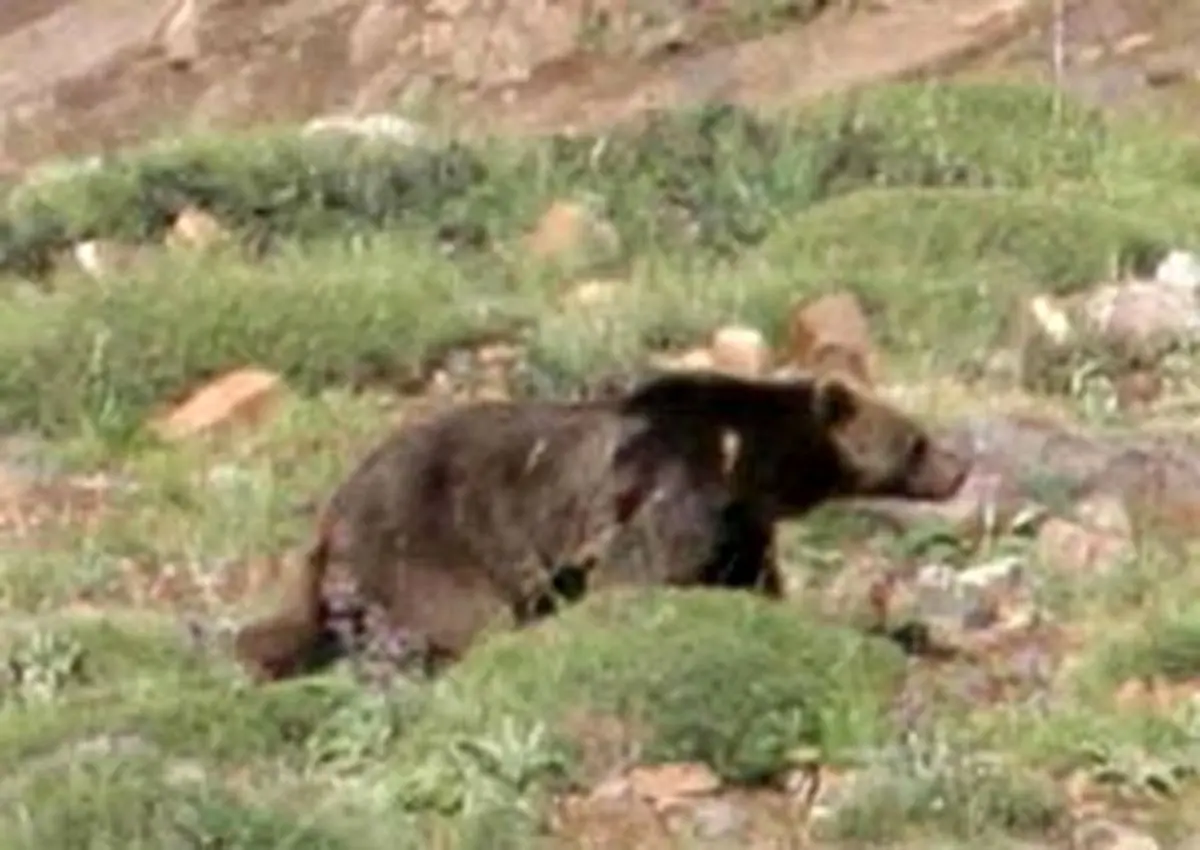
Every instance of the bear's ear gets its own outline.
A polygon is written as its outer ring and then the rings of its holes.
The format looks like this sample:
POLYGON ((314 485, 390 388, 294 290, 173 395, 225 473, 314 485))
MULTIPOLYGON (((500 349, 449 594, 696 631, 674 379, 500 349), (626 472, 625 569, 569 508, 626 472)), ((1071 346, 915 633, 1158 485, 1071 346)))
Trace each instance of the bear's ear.
POLYGON ((812 407, 816 421, 824 427, 834 427, 853 417, 858 411, 860 401, 854 389, 838 378, 824 378, 817 381, 813 388, 812 407))

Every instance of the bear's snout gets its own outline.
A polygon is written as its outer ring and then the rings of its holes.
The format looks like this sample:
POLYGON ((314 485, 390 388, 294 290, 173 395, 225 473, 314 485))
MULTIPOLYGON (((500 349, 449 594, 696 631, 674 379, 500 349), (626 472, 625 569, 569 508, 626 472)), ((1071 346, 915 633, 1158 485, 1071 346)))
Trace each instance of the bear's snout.
POLYGON ((915 499, 943 500, 954 496, 967 478, 972 464, 971 458, 943 446, 931 445, 923 455, 917 467, 909 470, 906 479, 906 495, 915 499))

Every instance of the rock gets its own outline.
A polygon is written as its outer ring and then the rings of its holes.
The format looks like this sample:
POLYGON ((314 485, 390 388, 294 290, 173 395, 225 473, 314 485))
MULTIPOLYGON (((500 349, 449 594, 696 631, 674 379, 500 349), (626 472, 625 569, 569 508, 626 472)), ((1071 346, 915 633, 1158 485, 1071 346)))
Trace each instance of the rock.
POLYGON ((847 372, 870 385, 875 382, 874 355, 868 321, 856 296, 844 292, 819 297, 796 305, 789 320, 787 362, 802 369, 811 370, 834 369, 847 372))
POLYGON ((721 780, 706 766, 699 763, 670 763, 666 764, 636 766, 626 775, 632 792, 639 797, 650 801, 660 808, 666 807, 686 798, 710 795, 721 789, 721 780))
POLYGON ((349 32, 347 46, 350 66, 357 71, 379 68, 398 54, 397 46, 408 35, 411 27, 412 6, 387 0, 375 0, 367 4, 349 32))
POLYGON ((1043 293, 1024 303, 1016 318, 1018 355, 1017 374, 1020 387, 1041 392, 1062 393, 1068 391, 1073 367, 1072 354, 1083 342, 1082 333, 1065 302, 1043 293))
POLYGON ((188 69, 202 57, 199 33, 200 18, 199 0, 172 0, 165 8, 154 31, 153 40, 164 52, 170 66, 180 69, 188 69))
POLYGON ((1029 13, 1030 0, 995 0, 997 1, 979 10, 957 15, 953 18, 954 27, 977 33, 1007 32, 1029 13))
POLYGON ((1087 496, 1076 503, 1073 512, 1074 518, 1083 525, 1092 530, 1125 538, 1132 539, 1134 530, 1132 522, 1123 500, 1119 495, 1101 492, 1087 496))
POLYGON ((749 824, 750 818, 746 812, 728 800, 720 799, 709 799, 698 802, 691 807, 690 818, 694 836, 704 841, 713 841, 731 838, 744 830, 749 824))
POLYGON ((1134 411, 1148 407, 1162 395, 1165 381, 1157 371, 1149 369, 1141 369, 1123 373, 1116 378, 1113 383, 1118 410, 1127 411, 1134 411))
POLYGON ((1076 330, 1067 311, 1062 304, 1052 297, 1044 294, 1033 297, 1027 304, 1026 309, 1029 315, 1048 339, 1057 345, 1064 345, 1074 337, 1076 330))
POLYGON ((214 216, 194 206, 187 206, 177 214, 167 237, 167 244, 174 247, 186 247, 198 249, 204 249, 220 243, 228 238, 228 234, 214 216))
POLYGON ((1189 60, 1183 57, 1152 57, 1142 71, 1142 78, 1148 87, 1160 88, 1179 84, 1195 78, 1195 72, 1189 60))
POLYGON ((679 354, 659 355, 653 358, 652 362, 656 367, 667 370, 688 370, 699 371, 715 369, 716 365, 713 359, 711 351, 706 348, 694 348, 679 354))
POLYGON ((1118 40, 1112 49, 1113 54, 1117 56, 1125 56, 1140 50, 1150 45, 1154 42, 1154 34, 1146 31, 1138 31, 1125 36, 1118 40))
POLYGON ((591 210, 588 204, 561 200, 553 203, 540 218, 525 240, 527 250, 537 259, 556 262, 576 267, 585 267, 614 258, 620 252, 620 238, 612 224, 591 210))
POLYGON ((1132 541, 1120 535, 1091 529, 1064 519, 1053 517, 1043 523, 1038 533, 1037 544, 1038 557, 1042 563, 1053 568, 1082 573, 1096 574, 1110 571, 1135 554, 1132 541))
MULTIPOLYGON (((1162 357, 1180 343, 1200 336, 1200 306, 1192 286, 1185 285, 1192 272, 1186 260, 1178 257, 1161 265, 1162 280, 1132 280, 1098 285, 1082 293, 1059 300, 1043 294, 1027 302, 1018 320, 1022 386, 1052 392, 1066 392, 1075 373, 1083 363, 1080 354, 1098 363, 1111 380, 1127 371, 1150 371, 1162 357)), ((1127 402, 1157 392, 1154 377, 1139 374, 1119 390, 1127 402)))
POLYGON ((1190 252, 1178 250, 1173 250, 1157 265, 1153 279, 1159 283, 1180 288, 1192 292, 1200 288, 1200 258, 1190 252))
POLYGON ((756 377, 765 374, 769 366, 770 358, 770 351, 765 339, 759 331, 749 327, 732 325, 718 329, 713 335, 710 347, 711 359, 716 369, 746 377, 756 377))
POLYGON ((1160 850, 1160 845, 1153 837, 1127 827, 1099 818, 1091 818, 1076 826, 1072 833, 1071 840, 1071 850, 1160 850))
POLYGON ((148 252, 141 246, 117 242, 112 240, 94 239, 78 243, 72 248, 72 255, 80 268, 92 277, 99 280, 131 271, 144 259, 148 257, 148 252))
POLYGON ((377 141, 387 141, 406 146, 416 146, 426 141, 429 132, 419 125, 400 116, 387 113, 376 113, 363 116, 339 115, 322 116, 312 119, 306 123, 302 131, 302 135, 309 136, 321 134, 339 134, 359 137, 377 141))
POLYGON ((286 388, 281 378, 276 374, 256 368, 243 368, 225 374, 195 392, 167 416, 152 424, 152 430, 162 439, 173 441, 226 431, 235 427, 261 424, 274 412, 284 395, 286 388))
POLYGON ((1142 362, 1158 357, 1173 344, 1196 334, 1200 329, 1200 312, 1193 290, 1151 281, 1129 281, 1124 283, 1101 286, 1091 291, 1082 302, 1082 310, 1087 319, 1108 346, 1123 353, 1136 354, 1142 362))
POLYGON ((1003 558, 959 572, 943 564, 928 564, 919 570, 914 582, 914 609, 910 613, 911 617, 932 626, 945 625, 950 633, 988 628, 999 622, 1002 609, 1010 610, 1016 607, 1018 596, 1024 604, 1029 601, 1022 564, 1018 558, 1003 558))

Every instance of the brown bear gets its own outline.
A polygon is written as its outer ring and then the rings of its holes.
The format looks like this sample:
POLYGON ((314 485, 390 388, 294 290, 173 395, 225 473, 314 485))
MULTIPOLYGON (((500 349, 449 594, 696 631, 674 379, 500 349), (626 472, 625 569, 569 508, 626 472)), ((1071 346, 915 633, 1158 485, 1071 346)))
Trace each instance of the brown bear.
POLYGON ((244 627, 235 638, 236 654, 261 679, 281 678, 320 667, 334 655, 321 583, 331 560, 345 565, 365 602, 386 610, 390 623, 421 636, 432 653, 448 659, 459 657, 499 605, 521 625, 552 613, 558 595, 579 596, 591 582, 727 586, 782 596, 783 586, 772 552, 777 520, 797 517, 829 498, 874 495, 940 500, 955 493, 970 462, 936 445, 919 423, 843 378, 834 376, 753 380, 704 371, 653 376, 614 398, 577 402, 480 402, 459 407, 388 437, 345 479, 322 512, 313 544, 296 574, 281 613, 244 627))

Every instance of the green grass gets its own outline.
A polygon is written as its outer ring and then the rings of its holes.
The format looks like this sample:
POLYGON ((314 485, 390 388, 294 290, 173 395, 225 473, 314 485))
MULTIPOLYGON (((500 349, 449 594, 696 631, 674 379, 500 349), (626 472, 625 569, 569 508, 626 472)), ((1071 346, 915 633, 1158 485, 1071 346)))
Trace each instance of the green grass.
POLYGON ((489 335, 525 339, 531 348, 524 384, 529 392, 562 392, 603 368, 626 369, 639 363, 648 347, 692 342, 723 320, 745 319, 778 336, 789 302, 806 293, 849 285, 872 306, 883 343, 903 355, 936 347, 947 360, 962 359, 989 340, 1018 295, 1041 288, 1064 292, 1119 269, 1145 268, 1175 244, 1196 239, 1197 153, 1189 143, 1153 138, 1072 106, 1057 114, 1049 94, 1010 86, 902 86, 887 87, 769 121, 726 106, 659 115, 639 130, 620 129, 606 136, 412 151, 282 137, 201 138, 118 155, 94 172, 15 191, 0 225, 0 268, 25 269, 72 237, 154 238, 186 202, 205 206, 246 239, 269 237, 274 248, 260 265, 233 254, 192 259, 168 256, 103 285, 61 281, 52 292, 0 303, 0 423, 59 436, 86 428, 121 439, 136 431, 149 412, 223 370, 250 362, 278 370, 302 393, 335 385, 402 384, 422 375, 448 351, 489 335), (591 196, 620 232, 630 293, 601 312, 556 309, 559 273, 524 256, 519 238, 552 199, 591 196), (475 228, 486 244, 445 254, 433 237, 447 228, 475 228), (942 322, 969 319, 973 333, 945 341, 942 322))
MULTIPOLYGON (((884 357, 902 378, 926 378, 990 353, 1017 299, 1036 291, 1070 292, 1113 273, 1150 268, 1169 248, 1200 244, 1200 161, 1195 144, 1054 100, 1050 92, 1011 86, 893 85, 768 119, 725 107, 656 116, 647 126, 596 137, 438 147, 422 152, 260 135, 196 138, 110 157, 97 172, 9 192, 0 217, 0 429, 37 437, 36 460, 137 485, 106 493, 104 513, 55 517, 0 547, 0 765, 0 848, 67 847, 531 848, 546 824, 548 795, 594 783, 637 762, 701 761, 730 783, 761 784, 813 752, 856 781, 820 833, 830 849, 911 840, 934 846, 992 846, 1065 828, 1064 780, 1084 770, 1187 825, 1200 725, 1188 710, 1123 712, 1112 697, 1123 680, 1144 675, 1186 681, 1200 674, 1193 580, 1177 553, 1143 558, 1108 577, 1054 575, 1052 565, 1036 565, 1038 598, 1057 621, 1086 635, 1076 661, 1036 698, 981 705, 954 691, 952 670, 912 726, 893 708, 905 669, 892 647, 827 621, 807 594, 775 607, 742 595, 666 592, 594 598, 541 628, 493 637, 445 680, 378 691, 355 684, 347 670, 267 689, 247 689, 223 653, 199 654, 185 642, 178 616, 229 617, 268 602, 252 578, 307 531, 303 505, 319 499, 400 409, 396 394, 485 340, 508 339, 524 352, 511 382, 519 395, 569 395, 606 372, 641 369, 652 349, 693 344, 723 322, 750 322, 778 342, 794 299, 846 287, 862 296, 884 357), (227 444, 156 445, 142 427, 147 418, 217 373, 250 363, 280 372, 294 391, 273 421, 227 444), (31 292, 21 281, 77 237, 157 241, 174 211, 198 203, 265 255, 165 253, 130 273, 99 282, 61 273, 31 292), (620 255, 568 271, 527 257, 520 238, 555 198, 594 203, 620 233, 620 255), (620 293, 610 304, 564 310, 558 295, 579 276, 619 277, 620 293), (484 238, 448 251, 438 240, 454 229, 484 238)), ((875 543, 878 530, 829 513, 788 531, 781 551, 789 573, 816 589, 846 568, 845 539, 875 543)), ((930 559, 891 542, 885 558, 930 559)))

